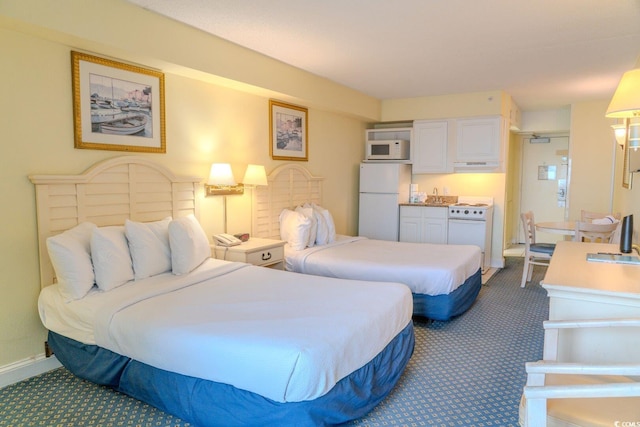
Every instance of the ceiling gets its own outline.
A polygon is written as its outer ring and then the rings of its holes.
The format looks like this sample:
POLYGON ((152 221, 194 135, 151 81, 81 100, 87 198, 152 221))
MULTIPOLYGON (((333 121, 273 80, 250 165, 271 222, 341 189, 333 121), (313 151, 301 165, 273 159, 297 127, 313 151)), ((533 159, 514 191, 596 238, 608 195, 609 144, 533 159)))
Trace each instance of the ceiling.
POLYGON ((511 95, 520 108, 525 111, 560 108, 575 102, 610 98, 624 72, 635 67, 640 55, 640 0, 327 0, 128 0, 135 4, 379 99, 389 99, 501 90, 511 95))

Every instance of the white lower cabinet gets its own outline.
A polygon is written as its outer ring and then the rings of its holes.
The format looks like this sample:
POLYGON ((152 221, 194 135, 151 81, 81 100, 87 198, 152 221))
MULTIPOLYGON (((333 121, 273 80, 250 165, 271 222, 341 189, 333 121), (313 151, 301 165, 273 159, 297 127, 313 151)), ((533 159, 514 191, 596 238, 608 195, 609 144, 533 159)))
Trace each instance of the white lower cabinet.
POLYGON ((445 206, 441 207, 423 206, 408 206, 402 205, 400 208, 400 221, 399 240, 403 242, 428 243, 447 244, 447 209, 445 206))

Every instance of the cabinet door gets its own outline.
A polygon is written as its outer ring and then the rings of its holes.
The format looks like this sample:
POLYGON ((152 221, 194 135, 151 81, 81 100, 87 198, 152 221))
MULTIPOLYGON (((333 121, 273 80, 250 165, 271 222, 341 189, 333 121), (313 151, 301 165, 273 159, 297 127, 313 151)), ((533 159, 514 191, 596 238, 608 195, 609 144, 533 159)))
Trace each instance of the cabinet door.
POLYGON ((425 218, 423 222, 423 228, 425 233, 424 240, 422 240, 426 243, 445 244, 447 243, 447 237, 446 220, 430 218, 425 218))
POLYGON ((461 162, 490 161, 500 161, 501 134, 500 123, 500 117, 494 117, 490 118, 468 119, 457 119, 456 157, 456 161, 461 162))
POLYGON ((414 139, 413 150, 411 154, 413 169, 413 173, 439 173, 448 172, 450 168, 448 160, 448 125, 447 121, 416 121, 414 124, 414 139))
POLYGON ((415 206, 400 206, 400 218, 399 241, 404 242, 421 243, 423 238, 422 233, 422 208, 415 206))

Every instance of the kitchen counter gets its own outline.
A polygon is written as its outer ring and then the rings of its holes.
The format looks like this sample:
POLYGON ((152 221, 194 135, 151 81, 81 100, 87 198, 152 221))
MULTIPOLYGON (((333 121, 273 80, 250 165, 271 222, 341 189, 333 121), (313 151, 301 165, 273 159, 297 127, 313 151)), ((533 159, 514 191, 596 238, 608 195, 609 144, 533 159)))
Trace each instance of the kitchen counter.
POLYGON ((413 206, 436 207, 444 207, 446 208, 453 204, 458 203, 458 196, 442 196, 428 195, 426 201, 421 203, 411 203, 407 202, 403 203, 400 203, 400 206, 413 206), (436 197, 440 201, 436 203, 436 197))
POLYGON ((448 208, 450 204, 446 203, 431 203, 427 202, 419 203, 411 203, 405 202, 407 203, 400 203, 399 206, 408 206, 429 207, 441 207, 448 208))

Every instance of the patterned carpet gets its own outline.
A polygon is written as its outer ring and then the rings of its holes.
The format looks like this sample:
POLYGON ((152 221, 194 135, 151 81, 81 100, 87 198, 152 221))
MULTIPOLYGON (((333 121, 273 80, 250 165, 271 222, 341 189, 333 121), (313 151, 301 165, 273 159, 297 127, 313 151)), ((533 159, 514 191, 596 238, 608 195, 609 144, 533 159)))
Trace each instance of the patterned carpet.
MULTIPOLYGON (((508 257, 505 268, 494 275, 482 289, 478 299, 468 312, 448 322, 415 322, 416 346, 414 354, 400 382, 390 395, 367 416, 348 424, 360 426, 475 426, 517 426, 519 399, 526 377, 523 363, 540 359, 542 354, 542 321, 548 317, 548 303, 545 292, 538 284, 546 269, 535 267, 533 280, 524 290, 519 287, 523 258, 508 257)), ((141 426, 189 426, 185 422, 145 404, 104 387, 97 386, 77 378, 61 368, 0 390, 0 426, 141 426)))

